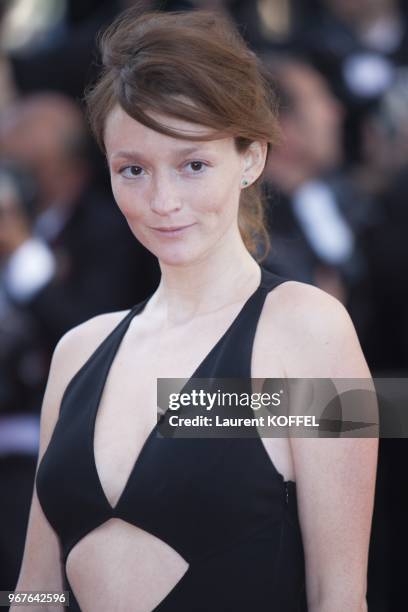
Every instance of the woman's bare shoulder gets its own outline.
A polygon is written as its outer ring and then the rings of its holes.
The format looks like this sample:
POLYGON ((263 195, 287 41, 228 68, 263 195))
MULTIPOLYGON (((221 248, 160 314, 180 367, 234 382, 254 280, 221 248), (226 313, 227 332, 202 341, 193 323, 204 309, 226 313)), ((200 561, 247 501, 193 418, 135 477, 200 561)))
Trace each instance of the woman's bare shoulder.
POLYGON ((55 347, 53 359, 58 359, 63 369, 64 378, 72 376, 83 366, 96 349, 130 311, 128 310, 124 310, 100 314, 93 317, 67 331, 60 339, 55 347))
POLYGON ((267 294, 262 319, 262 329, 264 338, 273 337, 281 353, 281 358, 288 376, 299 377, 369 377, 369 373, 353 323, 345 306, 336 298, 314 286, 299 281, 286 281, 267 294))
POLYGON ((65 390, 72 379, 102 342, 127 314, 130 310, 125 310, 97 315, 72 328, 61 337, 56 346, 53 353, 46 387, 44 395, 41 416, 40 454, 46 448, 59 413, 59 407, 65 390))
POLYGON ((331 315, 335 312, 348 316, 348 314, 343 304, 336 298, 319 288, 315 286, 299 281, 290 280, 282 283, 273 290, 268 293, 265 303, 264 314, 267 319, 275 318, 279 318, 280 324, 288 324, 291 328, 296 321, 302 324, 312 324, 317 321, 317 316, 326 315, 331 315))

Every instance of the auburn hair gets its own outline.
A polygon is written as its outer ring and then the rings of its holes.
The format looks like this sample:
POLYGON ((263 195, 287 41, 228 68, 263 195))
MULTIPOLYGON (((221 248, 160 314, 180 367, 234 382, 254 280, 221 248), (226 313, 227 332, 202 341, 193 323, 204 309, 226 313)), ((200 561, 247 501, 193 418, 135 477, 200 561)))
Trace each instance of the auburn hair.
MULTIPOLYGON (((267 73, 260 60, 248 47, 235 26, 226 17, 211 11, 198 10, 169 12, 152 11, 143 13, 137 6, 122 12, 99 38, 102 63, 102 70, 97 82, 89 87, 85 96, 91 128, 100 147, 104 152, 104 132, 107 115, 117 103, 130 116, 147 127, 169 136, 191 140, 202 140, 203 136, 193 136, 185 132, 175 130, 153 119, 147 112, 151 111, 203 125, 216 130, 214 138, 233 136, 237 152, 244 152, 253 141, 267 142, 269 150, 279 139, 276 98, 271 88, 267 73)), ((238 222, 242 238, 247 248, 259 262, 265 257, 270 247, 264 212, 265 203, 261 175, 253 184, 241 191, 238 222)))

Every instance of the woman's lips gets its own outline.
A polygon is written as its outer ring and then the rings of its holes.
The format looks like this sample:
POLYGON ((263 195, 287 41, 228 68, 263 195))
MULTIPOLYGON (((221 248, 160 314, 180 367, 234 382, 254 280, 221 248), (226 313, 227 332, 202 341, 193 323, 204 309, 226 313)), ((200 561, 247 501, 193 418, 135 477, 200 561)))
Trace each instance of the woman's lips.
POLYGON ((154 227, 150 228, 152 229, 158 233, 165 236, 177 236, 184 232, 186 230, 196 224, 194 223, 191 224, 182 226, 176 226, 158 227, 154 227))

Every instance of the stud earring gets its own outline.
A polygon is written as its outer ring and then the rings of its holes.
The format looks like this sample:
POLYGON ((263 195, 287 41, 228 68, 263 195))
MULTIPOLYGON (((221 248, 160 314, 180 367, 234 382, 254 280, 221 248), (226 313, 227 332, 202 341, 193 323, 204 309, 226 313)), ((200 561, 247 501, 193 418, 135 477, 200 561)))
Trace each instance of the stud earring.
POLYGON ((242 179, 241 183, 242 187, 247 187, 249 185, 249 181, 248 180, 244 178, 245 179, 242 179))

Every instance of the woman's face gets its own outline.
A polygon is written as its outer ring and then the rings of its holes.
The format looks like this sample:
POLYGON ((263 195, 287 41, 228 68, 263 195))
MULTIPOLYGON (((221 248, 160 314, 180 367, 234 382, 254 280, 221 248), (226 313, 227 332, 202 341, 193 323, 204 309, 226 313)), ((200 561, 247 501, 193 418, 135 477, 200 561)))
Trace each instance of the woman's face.
POLYGON ((217 247, 225 237, 238 233, 237 219, 241 182, 245 168, 245 155, 239 154, 236 150, 233 138, 224 138, 210 141, 203 140, 212 131, 203 126, 157 114, 151 113, 152 117, 174 129, 186 130, 195 135, 204 135, 202 141, 192 141, 171 137, 152 130, 127 115, 120 106, 116 106, 107 117, 105 128, 105 144, 114 197, 136 238, 163 263, 173 265, 186 264, 200 259, 217 247))

